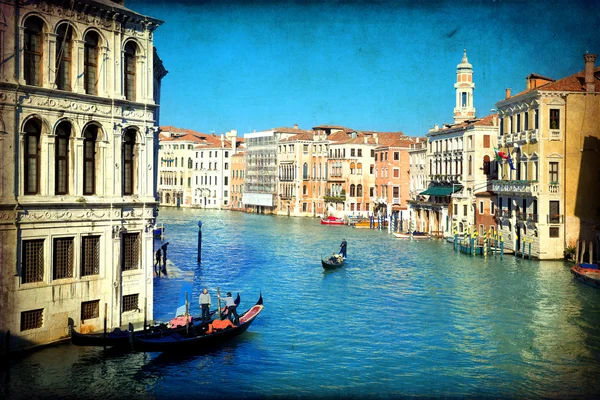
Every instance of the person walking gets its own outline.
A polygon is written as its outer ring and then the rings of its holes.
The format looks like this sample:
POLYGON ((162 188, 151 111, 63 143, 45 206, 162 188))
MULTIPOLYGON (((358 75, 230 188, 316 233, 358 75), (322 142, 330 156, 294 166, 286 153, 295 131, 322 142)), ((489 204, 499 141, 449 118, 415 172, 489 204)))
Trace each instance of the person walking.
POLYGON ((211 297, 206 288, 205 287, 199 297, 199 303, 201 307, 202 313, 202 320, 205 321, 210 320, 210 313, 211 297))
POLYGON ((161 246, 163 255, 163 268, 166 268, 167 258, 167 247, 169 244, 169 242, 165 243, 161 246))
MULTIPOLYGON (((234 318, 233 322, 234 326, 239 324, 239 317, 236 310, 237 306, 234 300, 231 295, 231 292, 227 292, 227 296, 225 299, 226 303, 225 306, 227 307, 228 313, 227 317, 229 318, 232 314, 234 318)), ((218 299, 221 299, 220 295, 218 299)))
POLYGON ((347 244, 347 243, 344 237, 340 245, 340 253, 344 259, 346 258, 347 244))

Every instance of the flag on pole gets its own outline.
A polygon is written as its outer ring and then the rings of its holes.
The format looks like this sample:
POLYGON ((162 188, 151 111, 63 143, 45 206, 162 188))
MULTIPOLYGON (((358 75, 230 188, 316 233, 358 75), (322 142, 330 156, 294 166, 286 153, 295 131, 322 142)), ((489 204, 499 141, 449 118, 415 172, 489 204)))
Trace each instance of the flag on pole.
POLYGON ((513 164, 512 158, 509 155, 508 159, 508 163, 510 167, 511 170, 515 170, 515 168, 513 164))

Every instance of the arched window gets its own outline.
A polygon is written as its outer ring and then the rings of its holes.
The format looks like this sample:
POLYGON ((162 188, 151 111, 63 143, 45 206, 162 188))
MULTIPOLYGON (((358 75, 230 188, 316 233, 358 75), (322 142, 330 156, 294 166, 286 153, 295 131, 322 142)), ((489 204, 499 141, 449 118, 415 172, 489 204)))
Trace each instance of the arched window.
POLYGON ((350 174, 355 174, 355 170, 356 166, 354 162, 353 161, 350 165, 350 174))
POLYGON ((136 61, 137 45, 133 41, 129 41, 125 46, 124 57, 124 83, 125 97, 127 100, 134 101, 136 100, 135 91, 136 93, 136 61))
POLYGON ((355 197, 356 193, 356 188, 354 184, 351 184, 350 187, 350 192, 349 196, 351 197, 355 197))
POLYGON ((24 140, 24 194, 39 194, 40 159, 40 146, 41 124, 40 120, 30 120, 25 125, 24 129, 25 133, 24 140))
POLYGON ((490 157, 486 155, 483 159, 483 170, 485 175, 489 175, 490 173, 490 157))
POLYGON ((72 34, 73 28, 68 24, 61 24, 57 30, 56 47, 56 75, 55 82, 58 90, 65 90, 69 91, 72 90, 71 83, 72 48, 72 34))
POLYGON ((99 35, 94 31, 90 31, 85 35, 84 54, 84 88, 86 93, 92 95, 97 95, 98 69, 98 53, 99 35))
POLYGON ((69 190, 69 153, 71 130, 71 124, 65 120, 59 124, 56 130, 55 151, 55 194, 67 194, 69 190))
MULTIPOLYGON (((95 185, 96 153, 96 143, 98 136, 98 127, 94 125, 88 125, 84 132, 83 153, 84 151, 83 159, 83 195, 91 195, 95 194, 95 185)), ((162 182, 162 176, 161 178, 161 184, 162 182)))
POLYGON ((363 189, 362 184, 358 184, 357 186, 357 190, 356 197, 362 197, 363 195, 363 189))
POLYGON ((193 163, 192 158, 188 158, 188 169, 192 169, 193 167, 193 163))
POLYGON ((133 129, 128 129, 123 137, 123 195, 132 195, 134 192, 134 178, 135 174, 134 167, 135 155, 134 157, 135 141, 136 131, 133 129))
POLYGON ((303 165, 303 179, 308 179, 308 165, 309 164, 305 163, 303 165))
POLYGON ((24 28, 24 77, 26 84, 30 85, 41 86, 42 78, 43 40, 43 21, 37 17, 30 17, 25 21, 24 28))
POLYGON ((303 185, 303 195, 307 195, 307 185, 303 185))

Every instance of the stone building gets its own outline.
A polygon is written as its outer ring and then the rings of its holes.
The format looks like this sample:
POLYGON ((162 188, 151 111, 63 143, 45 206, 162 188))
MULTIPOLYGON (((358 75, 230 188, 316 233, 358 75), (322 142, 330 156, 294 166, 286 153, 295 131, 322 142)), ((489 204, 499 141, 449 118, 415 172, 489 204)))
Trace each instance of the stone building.
POLYGON ((68 319, 73 319, 77 330, 87 332, 102 329, 104 316, 110 328, 152 319, 153 230, 156 214, 155 158, 158 141, 158 117, 159 85, 166 72, 153 47, 153 31, 163 22, 128 9, 119 2, 104 0, 73 1, 0 2, 0 18, 6 25, 0 28, 0 122, 0 264, 0 341, 10 330, 13 349, 51 342, 66 337, 68 319))
POLYGON ((498 179, 493 185, 497 198, 498 229, 502 233, 506 248, 521 252, 525 243, 532 243, 532 256, 542 259, 561 259, 566 248, 575 246, 578 240, 595 243, 595 253, 600 245, 600 199, 591 193, 589 188, 598 187, 600 128, 597 121, 600 110, 600 68, 594 66, 596 55, 584 54, 584 71, 556 80, 535 74, 528 75, 526 90, 511 97, 511 90, 507 89, 506 98, 496 104, 500 118, 500 130, 498 136, 499 151, 505 156, 501 160, 498 179))

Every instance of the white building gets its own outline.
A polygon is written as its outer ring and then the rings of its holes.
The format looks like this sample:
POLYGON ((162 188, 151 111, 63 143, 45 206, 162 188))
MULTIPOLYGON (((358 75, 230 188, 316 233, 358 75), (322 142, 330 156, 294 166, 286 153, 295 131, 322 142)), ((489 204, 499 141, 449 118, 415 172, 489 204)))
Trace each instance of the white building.
POLYGON ((153 31, 163 22, 128 9, 118 2, 90 0, 83 2, 44 1, 0 3, 0 52, 3 61, 0 65, 0 221, 1 264, 0 287, 0 332, 11 332, 11 349, 51 342, 68 336, 67 320, 73 318, 76 329, 85 332, 101 329, 105 315, 110 328, 152 319, 153 229, 156 213, 155 160, 158 126, 159 83, 166 72, 153 47, 153 31))

